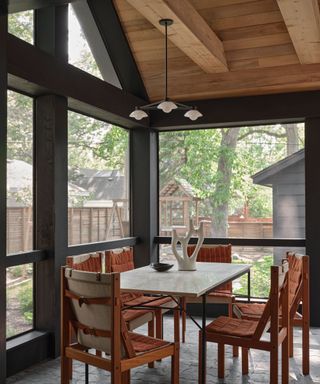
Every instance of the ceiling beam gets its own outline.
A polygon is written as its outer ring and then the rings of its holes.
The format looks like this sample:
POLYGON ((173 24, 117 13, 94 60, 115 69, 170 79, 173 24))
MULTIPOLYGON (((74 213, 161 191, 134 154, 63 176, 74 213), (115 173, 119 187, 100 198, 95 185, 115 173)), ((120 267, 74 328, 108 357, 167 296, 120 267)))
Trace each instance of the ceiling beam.
POLYGON ((188 0, 158 0, 154 1, 146 0, 128 0, 129 3, 160 31, 164 34, 165 28, 159 24, 159 19, 166 18, 173 19, 174 23, 168 29, 168 38, 173 43, 201 68, 208 73, 227 72, 228 69, 223 46, 221 41, 203 18, 189 2, 188 0))
POLYGON ((320 63, 320 15, 318 1, 316 0, 277 0, 280 10, 286 25, 299 60, 303 64, 320 63))
POLYGON ((67 97, 69 108, 81 113, 121 126, 128 128, 143 127, 148 128, 149 120, 147 119, 138 122, 130 118, 129 115, 135 107, 145 104, 146 101, 126 92, 91 75, 77 68, 58 59, 10 34, 8 34, 8 79, 10 88, 11 88, 36 96, 48 93, 67 97))
POLYGON ((67 4, 77 0, 9 0, 8 4, 9 12, 9 13, 13 13, 25 11, 34 9, 38 9, 51 6, 57 6, 67 4))
POLYGON ((93 18, 97 27, 106 50, 107 50, 113 66, 123 90, 146 100, 148 100, 148 96, 142 79, 134 58, 123 30, 118 16, 113 4, 113 1, 99 0, 88 0, 88 5, 92 13, 93 18))

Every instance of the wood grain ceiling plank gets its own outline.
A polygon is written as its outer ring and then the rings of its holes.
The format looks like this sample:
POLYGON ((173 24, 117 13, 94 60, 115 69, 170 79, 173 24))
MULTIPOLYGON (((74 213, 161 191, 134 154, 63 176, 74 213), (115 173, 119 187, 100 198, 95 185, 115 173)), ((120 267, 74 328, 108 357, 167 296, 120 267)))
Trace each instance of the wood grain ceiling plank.
POLYGON ((148 0, 128 0, 128 2, 153 24, 157 28, 164 34, 164 28, 159 24, 159 20, 163 18, 170 18, 174 20, 174 24, 168 29, 168 38, 180 49, 207 73, 224 72, 228 71, 227 65, 224 53, 223 44, 205 21, 187 0, 177 0, 173 1, 167 0, 155 0, 151 2, 148 0))
POLYGON ((236 50, 226 52, 228 62, 231 61, 247 59, 260 58, 280 55, 291 54, 295 54, 294 47, 290 44, 285 44, 281 45, 267 47, 261 47, 236 50))
POLYGON ((269 57, 243 60, 231 61, 228 63, 230 71, 238 71, 250 69, 264 68, 281 66, 295 64, 299 64, 299 60, 296 54, 287 55, 273 56, 269 57))
POLYGON ((287 44, 291 43, 290 36, 286 33, 279 33, 281 34, 276 34, 264 36, 264 35, 256 37, 247 38, 231 40, 224 41, 224 45, 225 51, 229 51, 242 49, 255 48, 273 46, 287 44))
MULTIPOLYGON (((216 74, 212 74, 203 76, 193 75, 183 78, 172 75, 171 82, 175 85, 171 92, 171 97, 178 100, 199 99, 211 96, 211 97, 224 95, 235 96, 233 95, 263 94, 268 89, 276 89, 280 92, 289 91, 295 91, 311 89, 315 89, 320 86, 320 64, 302 65, 298 65, 289 65, 263 69, 257 69, 216 74)), ((148 87, 151 91, 150 95, 153 100, 159 98, 158 90, 161 88, 161 82, 156 78, 148 82, 148 87)))
POLYGON ((277 11, 268 12, 262 13, 258 13, 254 15, 248 15, 240 17, 229 17, 221 19, 216 19, 212 20, 210 24, 215 31, 218 32, 222 30, 226 30, 236 28, 252 26, 269 24, 270 23, 283 22, 282 16, 279 10, 277 11))
POLYGON ((192 4, 197 10, 204 9, 212 7, 219 7, 228 5, 241 4, 253 2, 257 1, 255 0, 189 0, 192 4))
POLYGON ((301 63, 303 64, 320 63, 320 18, 319 5, 317 0, 277 0, 281 12, 287 27, 297 54, 301 63))
POLYGON ((252 2, 247 2, 243 4, 224 5, 220 7, 215 7, 209 6, 208 8, 199 10, 199 13, 208 21, 215 19, 220 19, 232 17, 241 17, 250 15, 254 15, 260 13, 266 13, 275 11, 280 12, 277 3, 273 0, 259 0, 252 2))
POLYGON ((282 33, 288 33, 287 27, 283 21, 282 22, 272 23, 268 24, 256 25, 245 27, 236 28, 225 30, 219 31, 219 36, 223 42, 228 40, 232 40, 250 38, 261 36, 277 34, 282 33))

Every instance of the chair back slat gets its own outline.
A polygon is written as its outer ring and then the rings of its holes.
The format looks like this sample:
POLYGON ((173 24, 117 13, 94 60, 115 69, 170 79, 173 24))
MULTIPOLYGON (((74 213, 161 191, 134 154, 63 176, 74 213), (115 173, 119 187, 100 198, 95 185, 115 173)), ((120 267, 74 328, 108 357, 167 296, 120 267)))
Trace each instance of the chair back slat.
MULTIPOLYGON (((134 250, 130 247, 117 248, 119 249, 109 250, 105 251, 105 266, 106 272, 119 272, 119 273, 128 271, 134 269, 133 251, 134 250)), ((135 299, 144 295, 141 293, 127 292, 125 293, 121 293, 121 300, 123 304, 127 302, 135 299)))
MULTIPOLYGON (((127 351, 132 351, 132 346, 124 346, 120 336, 122 331, 120 324, 122 320, 122 315, 120 309, 120 282, 118 274, 105 274, 75 270, 65 268, 66 290, 65 298, 70 300, 74 317, 71 322, 76 329, 78 343, 88 348, 92 348, 104 352, 112 357, 117 351, 114 347, 116 339, 121 349, 119 357, 127 356, 127 351)), ((129 342, 126 338, 125 343, 129 342)))
MULTIPOLYGON (((232 247, 230 243, 226 245, 203 245, 200 249, 197 258, 197 262, 211 262, 228 263, 232 263, 232 247)), ((223 290, 232 291, 232 281, 219 287, 219 290, 223 290)), ((190 257, 195 249, 195 245, 189 245, 187 248, 187 252, 190 257)))
POLYGON ((133 252, 132 248, 128 247, 124 247, 126 248, 121 248, 112 250, 108 250, 105 252, 106 266, 106 272, 123 272, 134 269, 133 252))
POLYGON ((303 262, 305 258, 308 258, 308 256, 302 255, 292 252, 287 252, 285 261, 286 259, 289 263, 290 271, 290 277, 289 306, 292 307, 298 301, 297 294, 301 295, 300 290, 302 286, 303 274, 303 267, 304 263, 303 262))
POLYGON ((288 287, 290 282, 288 278, 289 272, 289 263, 284 263, 280 266, 271 266, 271 287, 268 301, 265 307, 262 315, 259 321, 254 335, 254 339, 259 340, 266 328, 271 327, 271 338, 277 337, 279 330, 279 316, 281 309, 283 313, 283 304, 286 299, 289 300, 289 292, 288 287))
POLYGON ((67 256, 66 261, 67 266, 73 269, 85 271, 96 272, 102 272, 102 262, 101 255, 98 253, 87 253, 89 254, 85 254, 73 256, 67 256))

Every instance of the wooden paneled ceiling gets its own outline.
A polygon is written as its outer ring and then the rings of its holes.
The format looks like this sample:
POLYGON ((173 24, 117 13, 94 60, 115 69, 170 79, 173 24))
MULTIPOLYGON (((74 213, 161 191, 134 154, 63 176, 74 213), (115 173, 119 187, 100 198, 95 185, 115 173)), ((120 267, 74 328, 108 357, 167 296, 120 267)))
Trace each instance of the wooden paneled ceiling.
POLYGON ((150 99, 154 101, 163 98, 164 88, 164 29, 157 24, 160 18, 174 18, 174 25, 169 28, 168 56, 169 60, 169 97, 178 101, 299 91, 320 89, 320 21, 318 0, 114 0, 115 6, 150 99))

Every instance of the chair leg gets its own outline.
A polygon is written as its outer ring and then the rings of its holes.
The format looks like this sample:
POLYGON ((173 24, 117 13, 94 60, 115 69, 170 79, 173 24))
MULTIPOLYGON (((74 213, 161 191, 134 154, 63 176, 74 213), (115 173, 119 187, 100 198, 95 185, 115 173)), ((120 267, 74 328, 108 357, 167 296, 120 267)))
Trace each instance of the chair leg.
MULTIPOLYGON (((162 311, 161 309, 157 309, 155 312, 156 324, 156 338, 161 339, 163 339, 163 332, 162 315, 162 311)), ((161 359, 159 359, 158 362, 161 362, 161 359)))
POLYGON ((238 357, 239 355, 239 347, 237 346, 233 346, 233 357, 238 357))
POLYGON ((70 378, 71 376, 72 378, 72 373, 70 372, 70 368, 73 365, 69 363, 73 361, 72 360, 67 358, 64 356, 62 356, 61 359, 61 384, 69 384, 70 378))
POLYGON ((291 324, 289 331, 288 338, 289 336, 289 356, 292 357, 293 357, 294 353, 294 348, 293 331, 293 327, 291 324))
POLYGON ((225 364, 225 345, 220 343, 218 343, 218 378, 224 378, 225 364))
POLYGON ((309 375, 310 367, 309 342, 310 344, 309 337, 309 320, 304 318, 303 317, 302 334, 302 343, 303 365, 302 370, 304 375, 309 375))
MULTIPOLYGON (((281 363, 282 369, 282 384, 288 384, 289 382, 289 351, 290 343, 290 339, 288 336, 283 340, 282 345, 282 352, 281 356, 282 364, 281 363)), ((289 332, 290 334, 290 329, 289 332)))
POLYGON ((278 346, 273 346, 271 347, 270 356, 270 384, 278 384, 278 346))
POLYGON ((176 342, 174 348, 174 354, 172 355, 171 362, 172 365, 171 370, 171 384, 178 384, 179 382, 179 343, 176 342))
MULTIPOLYGON (((154 318, 152 318, 152 320, 148 322, 148 336, 150 337, 154 337, 154 318)), ((154 368, 154 362, 149 362, 148 365, 149 368, 154 368)))
POLYGON ((179 307, 178 307, 172 311, 174 311, 174 341, 178 343, 180 343, 180 314, 179 307))
POLYGON ((121 384, 130 384, 130 370, 122 372, 121 377, 121 384))
POLYGON ((182 343, 185 343, 186 325, 186 298, 184 297, 182 297, 181 300, 182 316, 182 343))
POLYGON ((242 375, 248 375, 249 371, 249 367, 248 354, 249 351, 248 348, 246 348, 242 347, 242 375))

